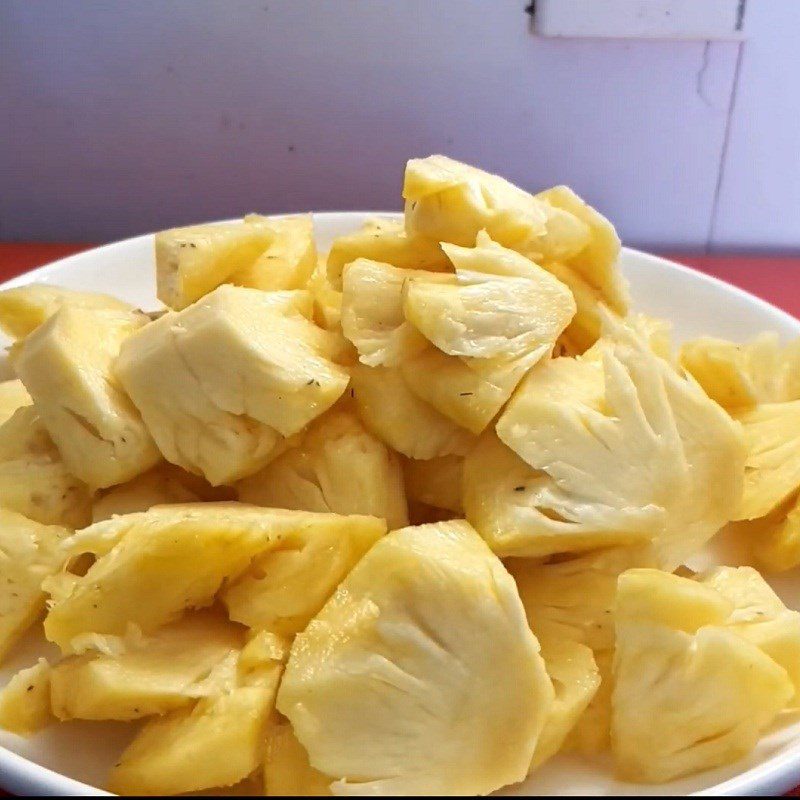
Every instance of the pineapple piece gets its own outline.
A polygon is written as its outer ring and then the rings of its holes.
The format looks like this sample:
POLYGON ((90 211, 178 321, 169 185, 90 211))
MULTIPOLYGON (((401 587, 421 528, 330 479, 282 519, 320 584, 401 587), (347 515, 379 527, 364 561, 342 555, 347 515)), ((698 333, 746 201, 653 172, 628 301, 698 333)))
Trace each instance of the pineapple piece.
POLYGON ((444 280, 451 276, 436 275, 398 268, 364 259, 358 259, 348 266, 344 274, 341 313, 341 322, 343 333, 357 348, 360 362, 369 366, 396 367, 405 359, 420 352, 427 346, 426 340, 414 326, 405 319, 403 308, 403 288, 406 283, 416 278, 420 280, 444 280))
POLYGON ((186 470, 202 475, 213 485, 229 484, 258 471, 280 452, 284 438, 293 435, 333 405, 346 388, 350 377, 344 369, 332 362, 331 334, 316 327, 297 311, 298 294, 291 292, 268 292, 223 285, 197 303, 178 314, 170 314, 147 326, 124 344, 116 366, 117 375, 140 412, 165 458, 186 470))
POLYGON ((78 291, 50 285, 33 283, 23 286, 0 291, 0 329, 13 339, 24 339, 64 306, 75 309, 116 311, 122 313, 133 310, 132 306, 118 299, 105 294, 78 291))
POLYGON ((108 789, 122 795, 171 795, 235 785, 250 775, 263 763, 264 739, 283 669, 282 658, 268 658, 257 664, 247 655, 250 645, 242 651, 236 671, 231 675, 226 665, 221 665, 222 678, 213 694, 202 699, 192 709, 180 709, 148 722, 125 751, 111 772, 108 789), (243 662, 250 662, 247 669, 242 669, 243 662))
POLYGON ((448 245, 442 245, 456 268, 456 276, 440 283, 409 277, 404 286, 404 311, 406 319, 440 350, 448 355, 468 358, 514 360, 538 351, 540 358, 551 350, 556 340, 575 314, 575 303, 568 289, 550 274, 531 262, 528 273, 523 276, 498 274, 491 269, 496 260, 509 260, 518 255, 508 252, 507 256, 487 237, 479 237, 476 247, 472 249, 448 245), (482 257, 485 269, 470 271, 462 265, 471 266, 482 257))
POLYGON ((588 705, 567 737, 563 749, 569 752, 575 752, 585 757, 593 757, 610 749, 611 707, 611 701, 613 690, 613 676, 612 671, 613 651, 600 651, 593 654, 600 680, 600 684, 588 705))
POLYGON ((187 307, 229 280, 235 273, 249 269, 275 238, 273 227, 258 220, 249 224, 237 222, 191 226, 166 230, 155 235, 155 247, 157 296, 166 306, 179 311, 187 307))
POLYGON ((555 697, 553 705, 538 742, 530 768, 531 773, 561 751, 567 738, 596 694, 600 685, 600 675, 592 651, 587 647, 574 641, 542 640, 542 656, 555 690, 555 697))
POLYGON ((226 282, 239 286, 269 291, 305 289, 317 263, 317 257, 312 216, 307 215, 277 218, 270 218, 257 215, 245 216, 245 224, 268 227, 272 234, 271 241, 264 251, 250 264, 232 273, 226 282))
POLYGON ((680 361, 684 369, 693 375, 710 397, 728 410, 743 409, 761 403, 776 403, 800 400, 800 380, 797 376, 800 369, 800 339, 783 348, 776 333, 763 333, 747 344, 739 344, 710 337, 703 337, 688 343, 681 348, 680 361))
POLYGON ((800 704, 800 613, 789 610, 757 571, 749 567, 720 567, 700 577, 702 584, 712 587, 733 604, 734 608, 725 624, 742 637, 753 643, 785 669, 795 688, 795 696, 792 702, 793 707, 800 704))
MULTIPOLYGON (((619 545, 650 542, 651 534, 648 527, 651 519, 647 510, 638 515, 632 512, 626 526, 608 527, 572 518, 569 508, 550 501, 548 476, 544 472, 533 469, 513 451, 506 447, 490 429, 482 435, 477 445, 464 459, 463 484, 463 499, 466 518, 474 526, 496 554, 503 558, 516 556, 541 557, 568 552, 578 552, 619 545)), ((575 363, 562 359, 565 365, 575 363)))
POLYGON ((342 304, 342 292, 334 287, 328 279, 324 259, 318 257, 318 263, 308 282, 308 289, 313 299, 313 321, 321 327, 327 330, 336 330, 340 328, 342 304))
POLYGON ((22 736, 29 736, 43 729, 53 722, 50 700, 50 685, 51 669, 46 659, 40 659, 36 664, 15 674, 0 693, 0 728, 22 736))
POLYGON ((199 683, 232 651, 239 651, 243 644, 243 632, 220 615, 209 611, 188 615, 177 622, 159 629, 154 635, 132 643, 119 654, 95 652, 67 659, 53 669, 50 681, 52 712, 61 721, 73 719, 104 720, 133 720, 152 715, 160 715, 193 703, 201 693, 199 683))
POLYGON ((425 461, 421 460, 405 459, 403 465, 406 493, 410 499, 426 505, 448 510, 463 516, 462 487, 462 479, 464 458, 457 455, 449 455, 425 461))
POLYGON ((406 234, 403 222, 388 219, 375 218, 367 221, 360 231, 335 238, 327 258, 327 276, 332 285, 340 288, 345 267, 358 259, 367 259, 405 269, 425 270, 435 272, 446 272, 450 270, 449 261, 442 251, 437 241, 418 236, 406 234))
POLYGON ((59 544, 70 534, 65 528, 42 525, 7 509, 0 509, 0 661, 23 634, 39 617, 45 608, 45 594, 41 586, 45 578, 60 571, 65 561, 65 556, 59 544))
POLYGON ((33 401, 25 388, 23 383, 18 379, 0 382, 0 426, 8 421, 18 409, 31 406, 33 401))
POLYGON ((140 416, 120 387, 113 373, 112 365, 124 341, 147 322, 144 316, 125 311, 90 310, 65 306, 24 340, 16 359, 16 370, 35 402, 35 407, 70 472, 93 489, 106 487, 125 482, 155 465, 160 459, 160 455, 140 416))
POLYGON ((738 414, 736 418, 743 426, 747 453, 743 499, 734 519, 749 520, 764 517, 795 495, 800 487, 800 400, 786 403, 764 404, 738 414))
POLYGON ((398 457, 364 427, 355 413, 347 410, 333 409, 312 424, 299 445, 286 452, 254 476, 245 479, 238 484, 239 499, 243 502, 262 506, 344 514, 363 514, 386 519, 390 530, 408 525, 407 510, 401 468, 398 457))
POLYGON ((332 779, 313 768, 309 763, 308 754, 297 739, 289 723, 273 721, 268 728, 267 751, 264 767, 264 796, 292 797, 296 796, 305 797, 331 796, 330 787, 332 779))
POLYGON ((285 545, 255 559, 250 567, 239 577, 230 581, 221 596, 231 619, 255 630, 265 630, 289 637, 303 630, 324 605, 345 577, 385 532, 387 526, 370 517, 340 517, 341 524, 322 526, 302 537, 291 547, 285 545))
POLYGON ((110 519, 114 516, 146 511, 157 505, 190 503, 213 499, 232 499, 232 497, 213 498, 208 496, 202 496, 201 489, 193 479, 202 484, 202 480, 169 464, 162 464, 124 484, 114 487, 94 501, 92 512, 92 523, 110 519))
POLYGON ((427 158, 409 160, 406 166, 403 189, 405 204, 405 229, 408 234, 469 247, 474 246, 478 232, 485 229, 491 238, 512 249, 522 249, 546 234, 546 223, 550 213, 546 204, 500 177, 440 155, 433 155, 427 158))
POLYGON ((380 367, 372 368, 357 364, 351 369, 352 391, 362 420, 371 431, 393 449, 410 458, 424 460, 452 454, 464 455, 475 441, 472 435, 413 394, 406 384, 399 370, 380 367))
MULTIPOLYGON (((83 577, 71 576, 68 581, 48 584, 52 602, 45 624, 45 635, 68 653, 74 649, 73 640, 87 633, 123 635, 131 623, 140 627, 147 634, 178 618, 185 610, 210 605, 224 581, 243 575, 254 559, 274 549, 299 550, 310 537, 330 535, 331 529, 355 536, 354 529, 374 530, 376 538, 386 530, 383 522, 369 517, 354 517, 260 508, 233 503, 165 506, 96 523, 72 539, 69 555, 95 554, 97 560, 83 577)), ((282 587, 289 598, 308 589, 288 583, 282 587)))
POLYGON ((660 783, 733 762, 751 752, 760 735, 795 694, 787 672, 759 648, 725 626, 725 598, 709 586, 651 570, 632 570, 621 576, 618 586, 614 686, 612 701, 612 746, 618 774, 624 779, 639 782, 660 783), (699 607, 690 606, 689 597, 697 598, 699 607), (691 609, 691 619, 683 613, 691 609))
POLYGON ((648 344, 653 353, 674 366, 677 365, 672 334, 673 326, 671 322, 660 318, 652 317, 642 313, 630 314, 626 321, 648 344))
POLYGON ((616 548, 544 564, 531 559, 511 559, 505 564, 515 580, 530 626, 536 636, 543 641, 573 641, 587 646, 597 653, 612 651, 614 646, 614 611, 618 577, 640 558, 637 549, 616 548))
POLYGON ((582 530, 640 532, 654 537, 652 546, 661 567, 672 571, 735 516, 742 492, 745 448, 738 425, 692 381, 682 378, 667 362, 657 356, 633 329, 608 318, 608 345, 599 364, 589 360, 574 360, 567 370, 556 360, 543 364, 529 374, 497 423, 497 436, 533 468, 540 471, 536 508, 551 513, 582 530), (585 395, 571 394, 573 385, 586 383, 585 395), (601 403, 597 399, 598 373, 604 387, 601 403))
POLYGON ((753 553, 758 564, 766 570, 775 573, 793 569, 800 564, 800 499, 794 497, 785 513, 779 513, 777 519, 773 519, 771 515, 749 523, 753 537, 753 553))
POLYGON ((306 630, 295 638, 276 706, 290 721, 314 768, 340 779, 332 787, 335 794, 485 794, 524 778, 555 695, 536 642, 528 627, 513 581, 472 528, 463 520, 405 529, 388 534, 362 559, 306 630))

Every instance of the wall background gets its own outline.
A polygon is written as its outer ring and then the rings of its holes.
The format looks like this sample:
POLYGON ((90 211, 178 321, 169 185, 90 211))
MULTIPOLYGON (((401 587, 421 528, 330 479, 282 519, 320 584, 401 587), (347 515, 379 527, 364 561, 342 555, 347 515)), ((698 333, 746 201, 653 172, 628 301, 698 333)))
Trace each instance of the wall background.
POLYGON ((0 239, 104 241, 174 225, 258 211, 398 208, 403 164, 408 157, 443 152, 500 173, 530 189, 567 182, 614 220, 628 243, 657 249, 800 251, 800 1, 749 0, 745 22, 748 43, 540 39, 530 34, 522 0, 104 0, 0 0, 0 239))

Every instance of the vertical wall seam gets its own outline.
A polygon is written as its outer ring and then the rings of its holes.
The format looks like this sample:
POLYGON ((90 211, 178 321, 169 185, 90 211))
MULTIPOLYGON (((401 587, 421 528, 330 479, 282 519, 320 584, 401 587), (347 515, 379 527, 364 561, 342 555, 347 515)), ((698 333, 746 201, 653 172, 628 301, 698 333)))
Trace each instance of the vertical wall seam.
POLYGON ((738 47, 733 84, 727 114, 717 174, 717 178, 712 205, 711 214, 705 248, 705 252, 709 253, 713 247, 726 168, 732 130, 732 126, 738 93, 745 43, 741 42, 738 47))

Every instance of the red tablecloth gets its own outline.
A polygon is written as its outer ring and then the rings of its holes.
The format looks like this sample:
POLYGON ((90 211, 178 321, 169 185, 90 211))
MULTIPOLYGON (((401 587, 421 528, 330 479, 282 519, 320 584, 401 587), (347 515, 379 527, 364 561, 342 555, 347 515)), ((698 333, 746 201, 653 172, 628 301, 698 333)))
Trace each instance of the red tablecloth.
MULTIPOLYGON (((676 255, 671 253, 671 258, 736 285, 770 302, 800 319, 800 258, 785 258, 676 255)), ((87 244, 62 244, 0 243, 0 281, 4 281, 21 273, 87 248, 87 244)), ((800 797, 800 787, 790 794, 800 797)))

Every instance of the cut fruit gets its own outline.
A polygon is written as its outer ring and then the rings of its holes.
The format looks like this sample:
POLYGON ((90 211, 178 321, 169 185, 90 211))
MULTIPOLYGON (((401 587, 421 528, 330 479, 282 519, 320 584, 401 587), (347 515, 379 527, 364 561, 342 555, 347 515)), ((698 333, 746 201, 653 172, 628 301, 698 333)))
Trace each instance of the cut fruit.
POLYGON ((357 364, 351 371, 353 393, 361 419, 370 430, 390 447, 408 457, 424 460, 452 454, 464 455, 474 443, 474 437, 469 432, 441 414, 410 391, 399 370, 388 368, 372 368, 357 364))
POLYGON ((426 505, 448 510, 458 514, 463 514, 462 490, 462 477, 464 458, 455 454, 425 461, 406 459, 403 466, 406 493, 410 499, 426 505))
POLYGON ((403 529, 386 536, 363 558, 308 628, 295 640, 278 697, 278 710, 288 717, 300 742, 308 751, 311 765, 340 780, 331 787, 336 794, 485 794, 525 778, 554 694, 535 640, 528 627, 513 581, 476 533, 463 521, 403 529))
POLYGON ((331 360, 339 344, 332 345, 332 334, 316 327, 297 310, 297 303, 305 305, 306 293, 268 292, 224 285, 179 314, 169 314, 147 326, 124 345, 117 364, 117 374, 145 420, 166 460, 203 476, 214 485, 231 483, 258 471, 282 450, 282 438, 296 433, 329 408, 346 389, 349 378, 346 371, 331 360))
POLYGON ((32 405, 33 401, 21 381, 17 379, 0 382, 0 426, 8 421, 18 409, 32 405))
POLYGON ((237 487, 240 501, 261 506, 343 514, 362 514, 386 519, 390 530, 408 525, 407 509, 401 469, 398 457, 364 427, 354 412, 335 408, 314 422, 304 435, 301 443, 287 451, 258 473, 240 482, 237 487))
POLYGON ((291 725, 287 722, 273 721, 269 727, 267 742, 267 752, 264 767, 264 796, 295 797, 314 797, 331 796, 330 787, 332 779, 310 766, 307 753, 294 734, 291 725))
POLYGON ((171 229, 155 234, 155 246, 157 293, 159 300, 172 309, 182 310, 226 282, 236 273, 251 267, 259 256, 270 246, 275 234, 270 225, 257 223, 229 222, 171 229))
MULTIPOLYGON (((233 503, 161 506, 147 512, 119 517, 93 525, 72 539, 69 555, 94 554, 98 559, 83 577, 73 576, 48 586, 53 601, 44 625, 47 637, 67 652, 73 651, 73 640, 87 633, 124 635, 131 624, 139 626, 146 635, 181 616, 185 610, 210 605, 225 579, 232 580, 244 574, 255 558, 276 549, 301 550, 309 537, 327 535, 331 529, 344 532, 364 528, 375 531, 376 538, 386 530, 383 522, 369 517, 350 517, 254 507, 233 503)), ((306 588, 290 584, 283 587, 288 596, 300 596, 306 588)))
POLYGON ((113 372, 113 365, 123 343, 147 322, 147 317, 131 312, 75 308, 67 305, 25 339, 15 359, 15 368, 35 403, 35 407, 70 472, 94 489, 123 483, 155 465, 160 459, 160 455, 141 417, 120 386, 113 372))
POLYGON ((21 736, 30 736, 50 725, 54 720, 51 710, 50 693, 51 668, 45 659, 40 659, 36 664, 15 674, 0 693, 0 728, 21 736))

